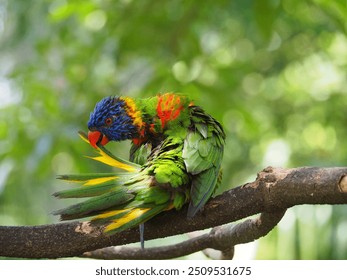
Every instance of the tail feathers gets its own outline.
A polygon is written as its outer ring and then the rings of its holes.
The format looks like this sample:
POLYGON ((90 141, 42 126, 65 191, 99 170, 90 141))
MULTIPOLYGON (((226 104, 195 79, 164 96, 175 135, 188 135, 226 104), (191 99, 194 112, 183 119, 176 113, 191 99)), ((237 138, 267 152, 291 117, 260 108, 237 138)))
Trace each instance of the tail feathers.
POLYGON ((88 185, 90 185, 100 183, 96 180, 103 180, 105 181, 113 179, 115 177, 115 173, 89 173, 87 174, 78 174, 62 175, 58 176, 57 179, 66 180, 66 181, 75 182, 80 182, 87 186, 88 185))
POLYGON ((171 209, 172 207, 171 203, 167 202, 159 205, 153 205, 143 204, 137 207, 119 210, 107 211, 104 213, 98 215, 91 220, 94 223, 108 224, 105 229, 105 233, 111 235, 133 227, 142 224, 156 215, 164 211, 171 209))
POLYGON ((103 210, 119 205, 121 205, 133 199, 134 195, 127 192, 120 188, 116 188, 116 189, 110 192, 94 197, 82 202, 57 211, 52 214, 56 215, 60 215, 61 220, 68 220, 92 216, 99 213, 103 210))
MULTIPOLYGON (((97 173, 73 175, 62 175, 57 178, 68 181, 80 183, 82 186, 72 189, 65 190, 54 193, 54 196, 61 198, 86 198, 84 201, 54 212, 53 215, 60 215, 61 220, 70 220, 88 217, 92 217, 92 223, 101 224, 106 224, 105 233, 109 234, 113 234, 138 225, 142 224, 159 213, 174 207, 171 194, 167 189, 152 186, 153 177, 148 170, 136 164, 120 159, 112 154, 102 146, 98 146, 97 150, 99 156, 92 158, 109 165, 125 170, 126 171, 115 173, 97 173)), ((85 133, 80 133, 81 139, 88 141, 85 133)))
POLYGON ((127 174, 117 173, 94 173, 96 174, 68 175, 62 175, 57 178, 59 179, 71 182, 83 183, 82 187, 60 191, 53 194, 53 196, 60 198, 74 198, 91 197, 96 196, 112 191, 116 187, 121 185, 132 177, 127 174))
POLYGON ((107 182, 108 183, 99 184, 94 186, 88 187, 83 186, 78 188, 70 189, 57 192, 52 195, 59 198, 76 198, 91 197, 98 196, 111 191, 115 188, 115 185, 111 183, 107 182))
POLYGON ((61 198, 76 198, 89 197, 86 200, 57 211, 52 214, 56 215, 60 215, 61 220, 69 220, 89 217, 93 217, 91 222, 99 224, 106 224, 105 233, 109 234, 113 234, 121 231, 141 224, 163 211, 173 208, 173 204, 170 193, 166 189, 150 186, 151 178, 141 173, 136 173, 129 177, 129 175, 114 175, 114 177, 107 175, 100 177, 100 183, 91 185, 91 182, 96 182, 97 175, 93 174, 87 174, 82 177, 75 175, 67 175, 61 176, 62 179, 75 182, 78 181, 84 183, 84 186, 55 193, 55 196, 61 198), (86 182, 90 185, 86 187, 86 182))

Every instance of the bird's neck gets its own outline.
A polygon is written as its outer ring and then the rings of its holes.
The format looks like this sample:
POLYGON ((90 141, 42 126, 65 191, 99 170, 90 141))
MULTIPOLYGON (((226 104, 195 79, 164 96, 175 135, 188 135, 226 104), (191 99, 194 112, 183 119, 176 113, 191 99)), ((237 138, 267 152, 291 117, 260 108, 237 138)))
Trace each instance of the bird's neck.
POLYGON ((128 97, 121 97, 125 101, 126 107, 126 111, 128 115, 132 118, 133 122, 137 129, 137 131, 131 139, 135 145, 140 145, 148 140, 152 133, 151 129, 153 125, 152 122, 154 112, 151 112, 151 98, 147 99, 136 99, 128 97))
POLYGON ((133 99, 128 97, 124 98, 128 109, 127 110, 128 115, 132 117, 134 125, 138 128, 138 133, 132 140, 135 145, 139 145, 151 139, 157 138, 162 136, 164 132, 181 119, 186 117, 182 111, 189 106, 189 101, 186 97, 170 93, 165 94, 145 99, 133 99))

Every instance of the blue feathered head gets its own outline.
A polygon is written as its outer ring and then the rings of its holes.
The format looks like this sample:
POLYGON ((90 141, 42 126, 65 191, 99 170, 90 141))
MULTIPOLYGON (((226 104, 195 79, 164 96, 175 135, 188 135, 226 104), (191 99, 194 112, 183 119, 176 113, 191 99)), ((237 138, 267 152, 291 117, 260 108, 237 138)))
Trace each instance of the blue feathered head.
POLYGON ((94 111, 90 114, 90 118, 88 122, 88 126, 89 132, 88 137, 91 145, 95 147, 98 143, 105 145, 109 141, 120 141, 135 138, 138 133, 138 129, 134 122, 133 118, 128 114, 128 108, 126 100, 119 97, 106 97, 96 104, 94 111))

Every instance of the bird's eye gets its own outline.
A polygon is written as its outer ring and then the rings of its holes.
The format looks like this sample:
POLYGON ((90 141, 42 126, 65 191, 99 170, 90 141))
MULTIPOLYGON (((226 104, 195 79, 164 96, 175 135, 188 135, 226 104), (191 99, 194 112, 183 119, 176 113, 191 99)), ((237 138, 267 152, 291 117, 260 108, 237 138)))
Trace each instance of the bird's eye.
POLYGON ((108 118, 105 120, 105 124, 108 126, 110 126, 111 125, 113 121, 112 118, 108 118))

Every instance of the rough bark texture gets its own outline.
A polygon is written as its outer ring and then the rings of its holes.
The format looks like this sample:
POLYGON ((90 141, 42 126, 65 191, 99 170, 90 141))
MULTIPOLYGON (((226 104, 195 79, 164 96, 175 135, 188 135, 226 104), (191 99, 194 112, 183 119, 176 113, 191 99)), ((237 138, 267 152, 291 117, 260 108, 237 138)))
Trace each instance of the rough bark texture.
POLYGON ((218 259, 232 259, 234 252, 234 245, 251 242, 269 233, 278 223, 282 218, 286 210, 272 213, 262 213, 258 218, 245 220, 244 222, 235 225, 233 224, 229 224, 213 228, 209 233, 198 236, 177 244, 166 246, 142 249, 122 246, 102 248, 94 251, 85 253, 83 256, 98 259, 169 259, 187 255, 196 252, 201 251, 207 248, 220 251, 221 253, 218 259))
MULTIPOLYGON (((235 188, 220 195, 210 200, 206 205, 203 212, 190 220, 186 218, 186 209, 179 211, 169 211, 154 218, 146 223, 145 238, 147 240, 175 235, 218 226, 228 223, 259 213, 280 213, 279 218, 286 208, 302 204, 347 204, 347 168, 317 168, 309 167, 290 169, 285 169, 268 167, 259 173, 256 181, 235 188)), ((132 243, 138 241, 139 237, 138 229, 134 228, 112 236, 105 236, 102 232, 102 228, 93 226, 87 222, 71 222, 57 224, 34 226, 0 226, 0 256, 20 258, 54 258, 80 256, 84 253, 105 247, 132 243)), ((241 227, 252 228, 256 223, 250 222, 248 226, 244 223, 241 224, 236 235, 246 231, 241 227)), ((245 240, 238 240, 237 244, 252 241, 252 237, 245 240)), ((259 234, 253 237, 258 238, 263 235, 259 234)))

